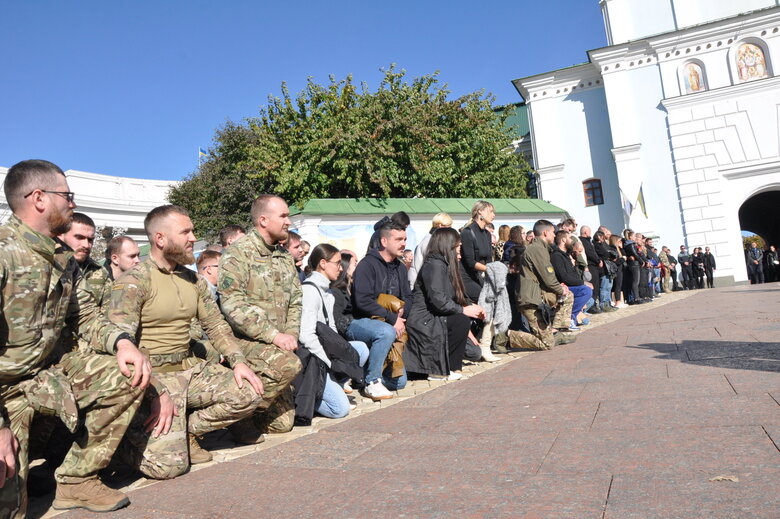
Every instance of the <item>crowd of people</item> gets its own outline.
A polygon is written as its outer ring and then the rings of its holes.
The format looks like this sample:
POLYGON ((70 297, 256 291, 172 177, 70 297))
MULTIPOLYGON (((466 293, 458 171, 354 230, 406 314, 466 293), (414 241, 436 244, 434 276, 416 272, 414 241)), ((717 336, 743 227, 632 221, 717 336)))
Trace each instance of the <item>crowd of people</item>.
POLYGON ((1 325, 0 329, 0 516, 25 516, 30 458, 41 457, 56 466, 54 509, 116 510, 130 503, 126 495, 103 484, 97 474, 113 462, 127 464, 149 478, 170 479, 213 457, 198 441, 209 432, 226 428, 238 444, 260 444, 267 434, 288 432, 296 425, 310 424, 314 415, 341 419, 354 407, 349 397, 355 390, 374 401, 389 399, 411 379, 459 380, 464 360, 494 362, 512 348, 543 350, 574 341, 590 315, 646 302, 677 286, 676 265, 682 269, 681 290, 711 286, 715 260, 708 248, 689 254, 682 245, 677 259, 666 246, 657 251, 651 238, 627 229, 619 235, 602 226, 593 231, 568 218, 557 225, 541 219, 530 229, 501 225, 495 234, 495 208, 487 201, 476 202, 467 225, 457 231, 449 214, 439 213, 414 251, 406 248, 407 213, 400 212, 379 220, 364 256, 323 243, 312 247, 291 230, 287 202, 274 195, 259 195, 251 206, 252 228, 230 225, 219 231, 219 243, 194 256, 193 224, 185 208, 168 204, 151 210, 143 221, 151 252, 142 260, 137 243, 125 235, 109 240, 103 261, 91 259, 96 227, 90 216, 75 212, 76 200, 61 169, 48 161, 28 160, 9 168, 3 188, 13 216, 0 230, 1 325))
POLYGON ((762 284, 766 282, 772 282, 780 280, 780 257, 774 245, 768 245, 765 250, 761 249, 756 241, 751 241, 749 245, 745 247, 745 260, 751 284, 762 284))

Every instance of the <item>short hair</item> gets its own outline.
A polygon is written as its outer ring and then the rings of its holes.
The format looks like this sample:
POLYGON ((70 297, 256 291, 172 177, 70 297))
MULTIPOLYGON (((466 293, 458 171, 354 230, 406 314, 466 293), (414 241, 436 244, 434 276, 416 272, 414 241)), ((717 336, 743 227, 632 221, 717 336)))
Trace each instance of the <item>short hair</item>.
POLYGON ((271 194, 262 194, 253 201, 251 208, 251 213, 252 223, 256 224, 259 219, 261 215, 265 214, 268 205, 270 201, 274 199, 278 199, 283 200, 279 196, 271 194))
MULTIPOLYGON (((562 230, 560 230, 555 233, 555 236, 554 241, 556 245, 560 245, 560 244, 568 241, 569 240, 570 232, 562 230)), ((567 242, 567 246, 569 245, 567 242)))
POLYGON ((54 187, 56 175, 65 175, 61 168, 49 161, 36 159, 32 159, 19 162, 11 167, 7 172, 4 182, 4 194, 11 211, 18 211, 25 196, 37 189, 49 189, 54 187))
POLYGON ((509 241, 515 242, 515 243, 519 242, 523 239, 524 231, 524 227, 517 225, 510 228, 509 234, 509 241))
POLYGON ((144 229, 150 241, 153 233, 151 228, 160 220, 167 217, 171 214, 180 214, 189 217, 189 212, 181 206, 168 204, 170 205, 165 205, 159 206, 151 210, 144 219, 144 229))
POLYGON ((286 241, 286 246, 288 247, 293 243, 298 242, 302 242, 302 237, 297 233, 293 231, 288 231, 288 237, 286 241))
POLYGON ((453 220, 448 213, 444 212, 440 212, 435 215, 432 220, 432 227, 436 228, 441 227, 451 227, 453 223, 453 220))
POLYGON ((391 221, 387 222, 381 226, 379 230, 380 235, 380 240, 382 238, 386 238, 390 237, 392 231, 406 231, 405 227, 391 220, 391 221))
POLYGON ((72 223, 77 223, 92 227, 94 230, 96 227, 95 223, 92 218, 87 215, 83 213, 77 212, 72 213, 72 223))
POLYGON ((404 231, 410 224, 410 217, 405 211, 399 211, 390 216, 390 220, 404 227, 404 231))
POLYGON ((128 236, 124 235, 112 237, 107 243, 106 246, 105 256, 106 260, 110 261, 112 255, 119 253, 125 242, 134 240, 128 236))
POLYGON ((203 250, 197 259, 196 264, 198 271, 200 271, 202 267, 207 261, 211 261, 216 260, 218 263, 223 253, 217 251, 211 250, 203 250))
POLYGON ((552 229, 556 227, 549 221, 543 219, 537 221, 534 225, 533 230, 534 236, 537 237, 541 236, 545 230, 552 229))
POLYGON ((238 234, 246 234, 246 230, 242 226, 234 224, 230 224, 223 227, 219 232, 219 240, 222 247, 228 247, 228 240, 234 237, 238 234))
POLYGON ((560 226, 572 226, 576 228, 576 221, 572 218, 565 218, 567 219, 563 219, 560 223, 560 226))

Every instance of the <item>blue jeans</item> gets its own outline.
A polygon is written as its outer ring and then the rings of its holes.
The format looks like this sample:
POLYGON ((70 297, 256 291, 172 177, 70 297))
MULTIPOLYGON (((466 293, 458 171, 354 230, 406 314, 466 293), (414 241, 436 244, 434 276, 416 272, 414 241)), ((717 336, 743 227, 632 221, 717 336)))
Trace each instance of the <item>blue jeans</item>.
POLYGON ((382 374, 382 367, 396 337, 395 329, 389 324, 375 319, 364 318, 352 320, 347 330, 347 339, 351 341, 360 341, 367 344, 369 348, 368 360, 365 366, 365 384, 381 379, 387 389, 396 390, 404 388, 407 381, 406 373, 396 378, 390 378, 388 369, 386 374, 382 374))
POLYGON ((611 300, 611 293, 613 285, 613 279, 611 279, 607 276, 600 276, 600 300, 602 305, 610 304, 611 300))
MULTIPOLYGON (((322 400, 317 410, 320 415, 330 418, 341 418, 347 416, 350 410, 350 403, 343 389, 343 382, 334 381, 330 374, 327 374, 322 400)), ((369 350, 365 343, 358 341, 350 341, 350 345, 358 352, 360 366, 364 365, 369 355, 369 350)))
POLYGON ((568 286, 574 297, 574 300, 572 308, 572 314, 571 318, 576 321, 576 316, 580 313, 587 302, 591 299, 593 290, 589 287, 585 285, 581 285, 577 286, 568 286))

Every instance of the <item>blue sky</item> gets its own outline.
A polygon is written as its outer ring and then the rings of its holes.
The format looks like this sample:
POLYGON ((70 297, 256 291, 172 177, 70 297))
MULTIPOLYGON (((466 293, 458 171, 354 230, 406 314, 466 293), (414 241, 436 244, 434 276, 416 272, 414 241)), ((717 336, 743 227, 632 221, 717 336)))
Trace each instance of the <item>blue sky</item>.
POLYGON ((287 81, 292 92, 300 91, 309 75, 323 84, 331 73, 340 79, 349 73, 374 89, 382 75, 379 69, 395 62, 413 77, 438 70, 454 95, 484 89, 495 94, 499 104, 521 101, 510 80, 586 61, 586 50, 606 45, 598 0, 554 0, 543 2, 492 0, 484 3, 457 1, 336 2, 194 1, 55 1, 5 0, 2 12, 0 115, 0 167, 28 158, 45 158, 65 168, 137 178, 180 179, 197 168, 197 147, 210 147, 215 129, 227 121, 254 115, 270 94, 279 94, 281 81, 287 81))

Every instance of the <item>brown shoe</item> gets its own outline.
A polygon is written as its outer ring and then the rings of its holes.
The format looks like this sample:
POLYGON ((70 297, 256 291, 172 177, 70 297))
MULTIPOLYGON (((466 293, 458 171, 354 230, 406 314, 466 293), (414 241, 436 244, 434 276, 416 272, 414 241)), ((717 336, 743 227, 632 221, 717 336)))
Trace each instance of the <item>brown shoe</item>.
POLYGON ((126 506, 130 503, 128 497, 123 493, 105 486, 97 477, 79 483, 71 484, 57 483, 55 498, 52 504, 53 508, 59 510, 82 508, 95 512, 107 512, 117 510, 126 506))
POLYGON ((240 444, 249 445, 259 444, 265 442, 265 437, 262 432, 255 425, 251 417, 232 424, 227 428, 235 442, 240 444))
POLYGON ((190 463, 193 465, 210 462, 213 458, 210 452, 201 447, 196 436, 192 434, 188 434, 190 463))

